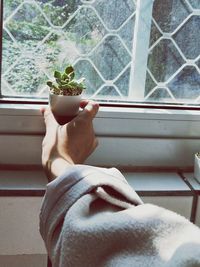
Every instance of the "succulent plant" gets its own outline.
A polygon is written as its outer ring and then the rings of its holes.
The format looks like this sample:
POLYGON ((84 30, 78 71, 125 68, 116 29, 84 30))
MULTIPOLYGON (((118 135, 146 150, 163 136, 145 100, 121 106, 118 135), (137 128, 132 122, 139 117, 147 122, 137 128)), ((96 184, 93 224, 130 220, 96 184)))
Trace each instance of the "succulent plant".
POLYGON ((86 79, 82 78, 78 80, 75 79, 75 73, 74 68, 70 65, 66 67, 64 73, 58 72, 60 71, 55 71, 54 74, 55 82, 49 81, 47 81, 47 85, 50 87, 50 91, 52 94, 59 95, 66 95, 71 96, 80 95, 85 88, 84 81, 86 79))

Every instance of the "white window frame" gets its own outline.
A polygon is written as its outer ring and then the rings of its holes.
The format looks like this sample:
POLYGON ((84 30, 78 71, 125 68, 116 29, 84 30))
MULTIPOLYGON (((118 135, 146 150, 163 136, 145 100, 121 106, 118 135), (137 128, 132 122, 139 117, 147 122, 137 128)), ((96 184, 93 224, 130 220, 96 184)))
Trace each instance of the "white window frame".
MULTIPOLYGON (((192 168, 194 154, 200 150, 200 111, 196 110, 185 110, 133 108, 115 108, 101 107, 99 112, 94 121, 94 128, 100 142, 99 146, 94 154, 90 157, 86 163, 101 166, 113 166, 133 169, 154 167, 158 168, 177 169, 181 168, 187 170, 192 168)), ((1 149, 0 158, 1 165, 14 165, 25 166, 34 165, 41 165, 41 144, 45 131, 43 119, 39 109, 39 105, 20 105, 0 104, 0 145, 1 149)))
POLYGON ((137 101, 144 101, 145 84, 146 80, 147 63, 148 57, 150 36, 153 5, 154 0, 138 0, 137 3, 136 15, 135 24, 132 53, 133 57, 131 64, 131 73, 129 89, 129 97, 137 101))
MULTIPOLYGON (((200 112, 197 107, 193 109, 185 106, 185 109, 170 109, 164 108, 122 107, 104 107, 102 106, 94 122, 95 131, 100 141, 100 145, 94 154, 88 159, 87 163, 95 165, 117 166, 121 166, 125 168, 147 168, 151 167, 160 168, 192 168, 194 153, 198 152, 200 148, 200 112)), ((20 165, 18 166, 40 165, 41 149, 41 144, 45 129, 42 116, 39 110, 40 104, 19 104, 24 100, 8 98, 0 101, 0 148, 1 146, 0 161, 1 165, 20 165)), ((144 95, 144 88, 148 51, 148 43, 150 31, 151 16, 153 0, 139 0, 137 3, 135 40, 133 50, 132 75, 130 81, 130 88, 133 88, 132 92, 136 100, 140 100, 144 95), (142 22, 148 28, 141 33, 139 30, 142 22), (134 65, 141 66, 141 68, 135 68, 134 65)))

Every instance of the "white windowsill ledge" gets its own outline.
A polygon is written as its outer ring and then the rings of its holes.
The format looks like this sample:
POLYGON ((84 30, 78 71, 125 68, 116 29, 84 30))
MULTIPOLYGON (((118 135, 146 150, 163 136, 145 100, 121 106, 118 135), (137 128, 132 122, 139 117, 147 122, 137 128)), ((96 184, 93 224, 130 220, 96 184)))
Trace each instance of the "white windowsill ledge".
MULTIPOLYGON (((193 194, 189 187, 182 179, 177 173, 166 173, 168 172, 157 173, 153 172, 149 173, 128 172, 130 173, 123 173, 128 182, 133 188, 138 193, 145 203, 150 203, 164 207, 174 211, 184 216, 189 219, 192 218, 193 194)), ((0 197, 26 197, 33 196, 42 198, 46 190, 47 179, 42 171, 12 171, 2 170, 0 173, 0 197), (38 194, 34 193, 38 191, 38 194)))
MULTIPOLYGON (((183 194, 191 191, 187 184, 181 178, 178 173, 172 172, 124 172, 123 174, 127 180, 130 185, 137 191, 148 192, 174 192, 174 193, 178 192, 183 194)), ((25 189, 29 190, 32 189, 41 189, 45 190, 48 182, 44 172, 41 170, 0 170, 0 190, 25 189)))
MULTIPOLYGON (((144 166, 185 167, 191 167, 193 164, 193 156, 198 150, 200 146, 200 111, 184 110, 149 109, 133 108, 116 108, 101 107, 99 112, 94 120, 94 126, 95 132, 99 140, 99 146, 93 155, 88 159, 87 164, 113 166, 144 166)), ((1 138, 0 143, 5 155, 0 155, 0 162, 6 164, 40 164, 41 150, 41 141, 45 132, 44 120, 40 111, 40 105, 21 105, 0 104, 0 130, 1 138), (15 150, 17 154, 10 157, 9 151, 15 150)))

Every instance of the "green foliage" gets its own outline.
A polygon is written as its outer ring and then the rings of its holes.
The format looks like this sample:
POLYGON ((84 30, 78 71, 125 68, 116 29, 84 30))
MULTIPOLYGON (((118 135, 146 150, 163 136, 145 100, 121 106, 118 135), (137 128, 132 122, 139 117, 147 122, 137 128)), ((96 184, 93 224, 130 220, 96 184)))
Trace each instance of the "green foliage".
MULTIPOLYGON (((22 0, 6 0, 4 3, 4 20, 8 18, 17 7, 24 2, 24 3, 18 11, 6 24, 6 26, 14 37, 17 43, 13 42, 7 32, 4 32, 3 37, 3 50, 2 71, 5 72, 11 65, 17 61, 22 54, 22 50, 32 52, 48 33, 51 29, 49 24, 45 20, 36 5, 25 2, 22 0)), ((38 66, 38 62, 42 60, 42 64, 45 63, 46 69, 52 71, 51 66, 57 67, 62 66, 58 59, 60 53, 60 49, 57 43, 57 35, 53 33, 46 43, 41 44, 40 48, 33 54, 33 58, 22 58, 15 66, 12 70, 12 72, 8 72, 5 77, 7 82, 12 86, 13 92, 24 95, 37 94, 46 83, 46 77, 38 66)), ((37 3, 55 25, 61 25, 65 23, 73 9, 75 10, 79 1, 70 1, 70 8, 66 2, 67 1, 45 0, 36 0, 37 3)), ((69 63, 66 61, 65 66, 69 63)), ((2 93, 7 94, 7 91, 2 93)))
POLYGON ((20 21, 12 20, 7 24, 10 31, 15 38, 15 39, 20 41, 21 42, 28 40, 36 40, 40 41, 48 34, 49 30, 49 29, 47 26, 35 24, 25 21, 20 21))
POLYGON ((62 76, 60 72, 59 71, 55 71, 54 73, 54 77, 58 79, 61 79, 62 76))
POLYGON ((5 0, 4 2, 3 0, 4 10, 3 15, 4 19, 8 17, 11 13, 12 12, 24 1, 22 0, 14 0, 16 1, 10 0, 5 0))
MULTIPOLYGON (((13 94, 20 95, 36 95, 40 92, 40 96, 46 96, 45 88, 47 77, 51 73, 53 74, 55 69, 61 71, 61 76, 56 77, 48 86, 51 87, 56 83, 55 90, 60 93, 59 85, 63 90, 62 94, 69 93, 75 94, 74 85, 75 72, 66 70, 66 65, 77 62, 75 67, 77 68, 76 77, 78 79, 83 76, 86 77, 87 94, 92 94, 101 86, 103 82, 101 78, 92 66, 87 60, 77 61, 79 52, 85 54, 89 53, 102 38, 107 33, 93 10, 89 8, 82 8, 77 12, 76 16, 72 16, 77 9, 84 3, 80 0, 37 0, 33 1, 15 0, 4 0, 4 7, 3 14, 6 28, 11 35, 4 33, 3 38, 3 49, 2 70, 5 74, 5 79, 13 90, 13 94), (48 22, 44 17, 41 11, 43 11, 48 20, 48 22), (72 80, 67 83, 67 79, 72 80), (64 25, 68 21, 67 26, 64 25), (12 67, 10 71, 6 71, 12 67), (70 77, 66 76, 70 74, 70 77)), ((79 80, 79 93, 85 87, 82 80, 79 80)), ((101 62, 111 57, 104 53, 101 57, 101 62)), ((1 89, 7 94, 5 87, 1 89)), ((128 89, 128 85, 122 87, 128 89)), ((105 71, 109 70, 109 65, 105 71)))
POLYGON ((68 19, 71 14, 77 9, 79 4, 80 4, 80 0, 71 0, 65 1, 52 0, 44 1, 46 0, 40 1, 42 0, 38 1, 45 14, 49 17, 52 23, 57 26, 62 26, 68 19))
POLYGON ((17 93, 23 94, 27 94, 31 95, 32 94, 36 94, 39 87, 44 83, 45 77, 43 73, 39 70, 35 64, 33 59, 26 58, 17 63, 13 69, 5 75, 5 77, 8 82, 16 92, 17 93))
POLYGON ((78 79, 80 80, 75 80, 75 72, 74 68, 70 65, 66 67, 64 72, 62 73, 56 70, 54 73, 54 76, 56 83, 54 83, 51 81, 47 81, 47 84, 50 88, 50 92, 57 95, 80 95, 85 88, 84 82, 84 78, 78 79))

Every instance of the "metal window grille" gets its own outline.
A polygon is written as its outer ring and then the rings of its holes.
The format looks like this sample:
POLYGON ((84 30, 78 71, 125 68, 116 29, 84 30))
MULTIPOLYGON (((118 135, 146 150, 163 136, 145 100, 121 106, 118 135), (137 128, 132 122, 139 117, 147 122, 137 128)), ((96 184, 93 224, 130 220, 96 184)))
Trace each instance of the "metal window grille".
POLYGON ((85 76, 87 88, 85 96, 108 101, 125 101, 182 103, 199 103, 200 93, 200 5, 198 0, 136 0, 115 1, 97 0, 52 1, 44 0, 3 0, 3 9, 2 65, 1 88, 2 95, 42 97, 47 95, 46 79, 52 79, 53 69, 61 69, 68 64, 73 64, 79 76, 85 76))

